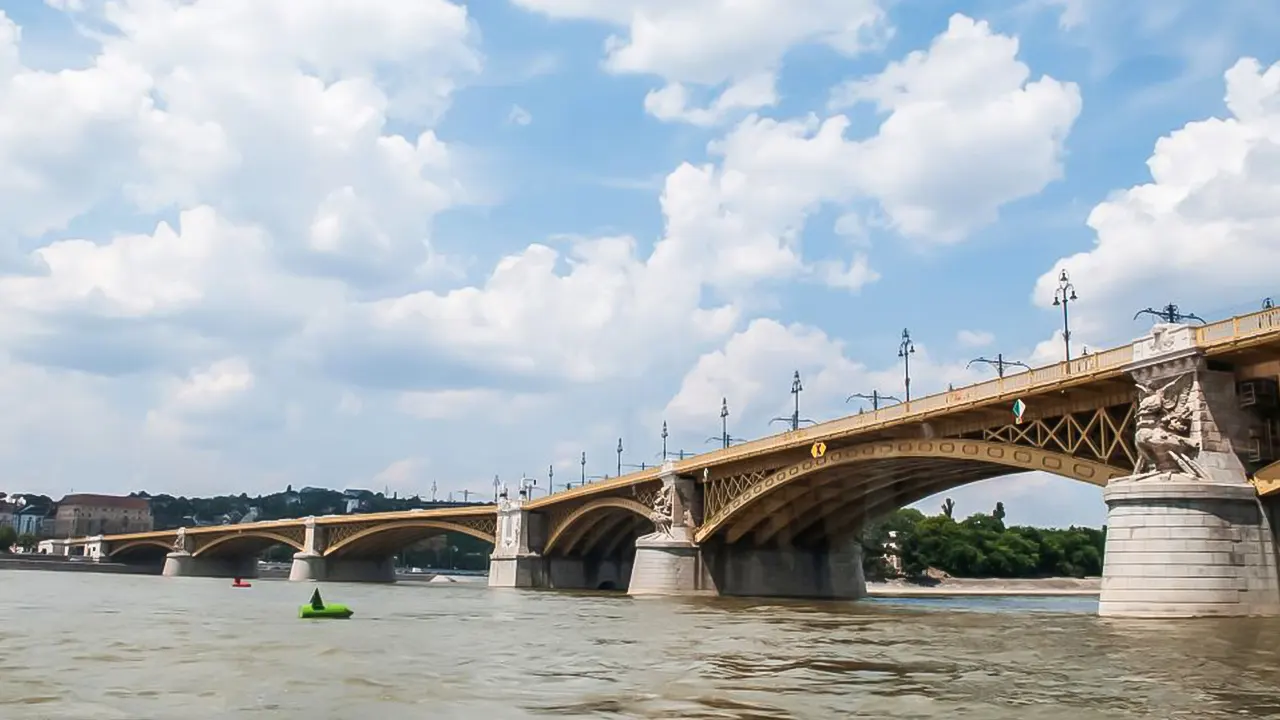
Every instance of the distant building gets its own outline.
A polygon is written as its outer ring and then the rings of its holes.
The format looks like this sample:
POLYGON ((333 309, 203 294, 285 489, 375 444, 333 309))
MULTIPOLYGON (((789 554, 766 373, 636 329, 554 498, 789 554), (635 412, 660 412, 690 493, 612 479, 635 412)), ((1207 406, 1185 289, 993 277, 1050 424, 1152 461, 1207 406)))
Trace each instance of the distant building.
POLYGON ((15 525, 15 515, 19 508, 13 503, 0 499, 0 527, 11 526, 15 525))
POLYGON ((115 534, 150 531, 154 526, 149 500, 143 498, 89 494, 73 494, 65 497, 57 503, 54 535, 61 538, 105 534, 115 534))
POLYGON ((376 496, 372 491, 361 489, 346 489, 343 493, 346 505, 346 512, 348 514, 367 510, 370 506, 370 501, 376 496))
POLYGON ((52 534, 54 525, 50 507, 34 504, 24 504, 12 516, 12 525, 19 536, 30 535, 40 538, 47 537, 52 534))

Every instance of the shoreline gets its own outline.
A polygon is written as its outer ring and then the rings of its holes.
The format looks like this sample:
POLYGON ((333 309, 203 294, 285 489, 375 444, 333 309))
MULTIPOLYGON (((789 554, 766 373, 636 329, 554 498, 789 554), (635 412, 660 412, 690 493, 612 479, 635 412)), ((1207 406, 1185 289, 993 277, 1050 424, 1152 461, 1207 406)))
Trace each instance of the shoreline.
POLYGON ((899 580, 866 583, 867 591, 869 597, 942 597, 979 596, 996 597, 1040 596, 1045 597, 1096 596, 1100 594, 1101 578, 1038 578, 1016 579, 982 578, 950 578, 931 585, 899 580))
MULTIPOLYGON (((1029 579, 949 578, 930 585, 902 580, 867 582, 866 587, 868 597, 900 598, 929 597, 1084 597, 1100 595, 1101 578, 1033 578, 1029 579)), ((28 557, 0 557, 0 570, 72 572, 111 574, 159 574, 159 567, 28 557)), ((469 573, 454 575, 448 572, 427 572, 417 573, 397 573, 397 581, 415 583, 469 583, 485 576, 469 573)), ((257 579, 288 579, 288 569, 268 566, 260 569, 257 579)))

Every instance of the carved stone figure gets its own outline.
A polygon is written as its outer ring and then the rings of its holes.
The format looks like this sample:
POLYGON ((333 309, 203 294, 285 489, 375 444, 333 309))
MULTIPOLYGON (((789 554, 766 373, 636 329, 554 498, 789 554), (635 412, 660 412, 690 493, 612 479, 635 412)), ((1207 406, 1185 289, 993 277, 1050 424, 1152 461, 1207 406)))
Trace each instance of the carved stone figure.
POLYGON ((1208 475, 1195 460, 1202 448, 1192 439, 1191 419, 1201 399, 1197 397, 1193 374, 1187 373, 1171 379, 1148 385, 1137 383, 1141 394, 1137 411, 1137 428, 1135 434, 1135 443, 1139 452, 1139 458, 1135 468, 1134 476, 1149 476, 1166 473, 1186 475, 1198 479, 1208 479, 1208 475))
POLYGON ((653 502, 653 511, 650 515, 650 519, 654 522, 655 530, 652 536, 662 536, 671 537, 674 518, 673 486, 664 484, 658 491, 653 502))
POLYGON ((177 528, 175 540, 173 544, 173 550, 176 552, 185 552, 188 550, 186 534, 184 527, 177 528))

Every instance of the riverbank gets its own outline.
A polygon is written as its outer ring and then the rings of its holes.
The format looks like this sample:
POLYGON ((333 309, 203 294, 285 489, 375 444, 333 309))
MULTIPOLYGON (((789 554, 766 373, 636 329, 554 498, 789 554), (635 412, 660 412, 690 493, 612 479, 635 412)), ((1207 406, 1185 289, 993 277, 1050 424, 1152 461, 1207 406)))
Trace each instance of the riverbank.
POLYGON ((1022 579, 970 578, 947 578, 935 583, 923 584, 900 580, 867 583, 868 594, 874 597, 935 597, 958 596, 1096 596, 1100 593, 1101 578, 1044 578, 1022 579))
POLYGON ((114 574, 159 574, 159 567, 132 565, 117 563, 74 560, 60 556, 22 554, 16 555, 0 556, 0 570, 25 570, 114 574))

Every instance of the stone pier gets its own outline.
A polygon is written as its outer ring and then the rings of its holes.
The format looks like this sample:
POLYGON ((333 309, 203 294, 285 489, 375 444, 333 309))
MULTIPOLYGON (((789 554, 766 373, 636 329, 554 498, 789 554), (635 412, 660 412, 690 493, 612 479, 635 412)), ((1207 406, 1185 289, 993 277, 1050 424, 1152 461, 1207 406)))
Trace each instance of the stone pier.
POLYGON ((499 499, 494 550, 490 557, 489 578, 489 587, 520 588, 548 586, 547 568, 540 553, 532 549, 542 547, 545 530, 542 516, 531 513, 524 509, 525 498, 523 492, 514 502, 504 495, 499 499))
POLYGON ((730 596, 786 597, 859 600, 867 595, 862 563, 862 548, 855 536, 847 535, 829 541, 825 547, 811 548, 756 548, 733 545, 702 548, 702 555, 705 560, 709 584, 721 595, 730 596))
POLYGON ((162 575, 169 577, 253 578, 258 577, 258 565, 256 557, 206 557, 194 556, 188 551, 173 551, 166 556, 162 575))
POLYGON ((391 583, 396 581, 394 557, 376 558, 354 558, 328 557, 324 556, 325 542, 324 528, 317 526, 313 517, 307 517, 304 522, 304 548, 293 556, 289 579, 296 582, 317 581, 344 582, 372 582, 391 583))
POLYGON ((1236 450, 1255 420, 1238 406, 1233 373, 1211 369, 1194 344, 1194 327, 1162 324, 1134 345, 1134 362, 1128 369, 1140 386, 1136 442, 1141 457, 1133 475, 1112 480, 1104 490, 1108 519, 1099 615, 1111 617, 1172 618, 1210 616, 1280 616, 1280 585, 1272 527, 1236 450))
POLYGON ((655 526, 655 532, 637 538, 635 556, 627 591, 632 596, 655 595, 688 595, 717 594, 714 586, 709 582, 700 549, 692 537, 702 510, 696 480, 675 474, 673 464, 668 461, 664 466, 663 483, 655 500, 652 516, 655 526))

